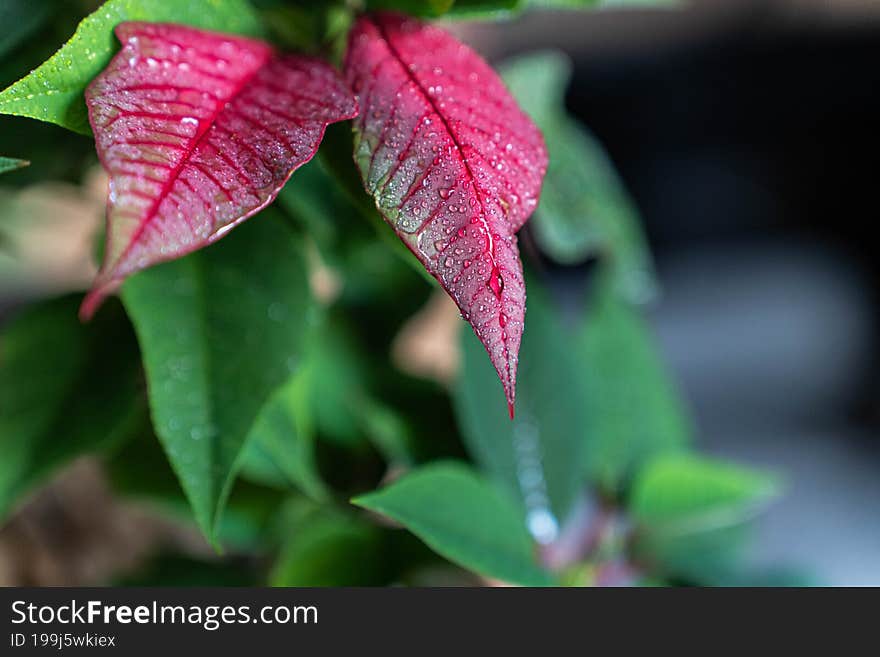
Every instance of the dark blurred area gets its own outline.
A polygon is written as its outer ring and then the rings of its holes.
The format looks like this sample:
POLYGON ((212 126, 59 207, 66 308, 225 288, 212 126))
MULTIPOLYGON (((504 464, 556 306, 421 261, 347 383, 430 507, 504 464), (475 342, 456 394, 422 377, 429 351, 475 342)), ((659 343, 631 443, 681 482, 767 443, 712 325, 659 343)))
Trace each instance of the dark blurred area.
POLYGON ((547 13, 530 15, 512 25, 474 26, 467 35, 498 60, 517 51, 562 47, 575 60, 575 76, 568 95, 569 109, 601 139, 638 204, 657 262, 664 294, 650 312, 662 349, 696 416, 700 448, 780 471, 787 480, 787 493, 762 522, 753 557, 757 564, 779 561, 800 565, 825 584, 880 584, 880 444, 877 365, 880 264, 875 255, 877 119, 880 109, 880 2, 715 1, 690 3, 684 10, 612 9, 596 13, 547 13))

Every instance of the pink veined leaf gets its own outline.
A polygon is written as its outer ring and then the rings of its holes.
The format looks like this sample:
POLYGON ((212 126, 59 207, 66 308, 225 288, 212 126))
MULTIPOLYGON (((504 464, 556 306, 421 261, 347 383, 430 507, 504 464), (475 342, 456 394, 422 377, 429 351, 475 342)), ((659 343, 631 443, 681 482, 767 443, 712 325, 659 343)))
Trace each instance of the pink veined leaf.
POLYGON ((451 296, 487 350, 503 384, 512 418, 518 354, 525 316, 525 285, 515 234, 535 209, 547 163, 546 149, 539 130, 519 108, 497 75, 476 53, 439 28, 394 14, 361 16, 351 33, 344 71, 362 109, 356 124, 355 159, 366 186, 387 222, 451 296))
POLYGON ((305 56, 279 55, 262 42, 175 25, 132 22, 117 25, 116 33, 124 47, 87 89, 86 99, 99 157, 110 178, 104 263, 80 310, 86 320, 126 276, 159 262, 176 258, 213 242, 272 201, 296 168, 312 159, 328 124, 357 116, 357 103, 338 74, 327 64, 305 56))

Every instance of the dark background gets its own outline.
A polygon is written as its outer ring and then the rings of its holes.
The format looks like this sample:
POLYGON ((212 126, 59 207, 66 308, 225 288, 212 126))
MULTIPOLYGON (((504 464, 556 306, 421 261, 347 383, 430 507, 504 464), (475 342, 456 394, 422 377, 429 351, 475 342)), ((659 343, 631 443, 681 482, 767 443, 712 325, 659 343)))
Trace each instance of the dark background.
POLYGON ((753 556, 757 563, 783 562, 800 565, 827 584, 880 584, 880 409, 878 405, 878 260, 876 256, 878 118, 880 114, 880 2, 693 2, 683 10, 614 9, 597 13, 544 13, 506 25, 471 27, 467 35, 495 58, 536 48, 563 47, 575 61, 575 75, 567 98, 570 110, 600 137, 638 205, 657 261, 663 293, 650 312, 663 352, 695 415, 702 449, 782 472, 788 492, 762 521, 753 556))

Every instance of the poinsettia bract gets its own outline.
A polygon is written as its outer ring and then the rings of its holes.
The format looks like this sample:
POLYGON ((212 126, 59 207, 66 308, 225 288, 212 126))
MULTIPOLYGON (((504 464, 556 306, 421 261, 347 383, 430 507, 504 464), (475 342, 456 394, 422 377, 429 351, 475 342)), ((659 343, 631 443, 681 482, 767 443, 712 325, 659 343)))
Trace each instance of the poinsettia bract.
POLYGON ((336 72, 321 60, 297 55, 279 55, 263 42, 176 25, 128 22, 115 28, 123 48, 87 89, 86 100, 100 160, 110 176, 106 244, 103 266, 80 312, 86 319, 125 277, 158 262, 179 257, 212 242, 271 202, 295 169, 313 157, 327 124, 356 116, 357 103, 336 72))
POLYGON ((535 209, 548 157, 540 132, 519 108, 494 71, 472 50, 438 27, 394 14, 361 16, 351 33, 344 71, 362 109, 356 124, 355 159, 368 190, 382 214, 398 235, 451 296, 487 350, 503 384, 512 416, 518 355, 525 315, 525 284, 515 234, 535 209))

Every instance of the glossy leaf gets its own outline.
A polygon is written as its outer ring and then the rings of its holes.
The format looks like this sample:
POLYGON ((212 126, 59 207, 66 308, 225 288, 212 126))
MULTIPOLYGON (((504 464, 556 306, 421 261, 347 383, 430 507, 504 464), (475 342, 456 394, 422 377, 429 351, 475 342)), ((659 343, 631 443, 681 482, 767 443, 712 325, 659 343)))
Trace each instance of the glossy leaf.
POLYGON ((0 174, 4 173, 25 167, 30 164, 28 161, 24 160, 0 156, 0 174))
POLYGON ((29 74, 0 93, 0 113, 29 117, 54 123, 84 134, 90 133, 83 96, 86 87, 105 67, 119 46, 112 33, 117 24, 126 21, 168 21, 231 33, 258 36, 261 30, 258 19, 246 0, 117 0, 109 0, 80 23, 71 39, 49 59, 29 74))
POLYGON ((585 485, 586 475, 583 464, 591 455, 597 438, 591 431, 591 419, 587 411, 585 386, 589 372, 580 366, 570 347, 571 337, 564 329, 558 312, 536 280, 529 280, 530 322, 522 343, 522 365, 519 377, 518 413, 513 422, 506 421, 502 408, 495 400, 501 395, 494 374, 474 337, 466 330, 461 331, 462 364, 454 390, 455 408, 462 434, 471 454, 487 473, 521 502, 521 516, 540 540, 551 541, 585 485))
POLYGON ((568 116, 565 110, 565 91, 571 76, 571 62, 562 52, 547 51, 522 56, 505 63, 500 70, 512 93, 543 132, 550 155, 548 169, 539 204, 530 226, 542 250, 558 262, 570 265, 598 255, 614 276, 614 285, 622 296, 633 302, 645 302, 657 292, 652 261, 645 238, 641 231, 638 211, 599 141, 583 126, 568 116))
POLYGON ((389 517, 405 526, 438 553, 454 562, 481 574, 514 583, 539 586, 552 584, 552 577, 537 565, 535 550, 521 517, 519 507, 504 493, 464 465, 451 463, 437 463, 411 472, 398 481, 376 492, 356 498, 353 503, 389 517))
POLYGON ((124 48, 85 92, 99 155, 110 176, 107 241, 103 266, 83 306, 83 315, 89 317, 104 296, 128 275, 153 264, 178 257, 214 241, 270 203, 295 170, 314 156, 327 124, 356 115, 356 103, 333 69, 319 60, 298 56, 276 56, 265 43, 168 24, 124 23, 116 28, 124 48))
POLYGON ((513 411, 517 363, 525 312, 525 288, 515 233, 534 210, 547 164, 545 147, 539 131, 520 110, 495 73, 479 56, 441 29, 395 14, 361 17, 351 32, 345 68, 347 77, 361 104, 361 114, 356 123, 355 157, 365 185, 387 222, 454 300, 486 348, 504 386, 509 407, 513 411))
POLYGON ((595 442, 587 468, 598 483, 609 493, 619 493, 643 465, 660 455, 684 450, 690 442, 692 429, 684 403, 660 356, 649 326, 639 312, 617 294, 610 276, 602 275, 597 279, 581 324, 576 331, 574 352, 580 360, 580 369, 584 372, 588 391, 585 401, 595 442))
POLYGON ((312 307, 302 252, 277 215, 269 209, 258 220, 245 225, 230 238, 192 256, 147 270, 129 280, 123 288, 123 300, 134 324, 142 348, 155 429, 189 499, 200 527, 210 537, 232 482, 245 441, 262 407, 298 366, 312 307))
POLYGON ((93 325, 83 326, 75 318, 76 298, 66 297, 31 306, 6 326, 0 336, 0 496, 0 520, 20 496, 60 466, 78 456, 104 449, 126 438, 146 412, 139 386, 138 350, 131 328, 120 308, 114 304, 93 325))

